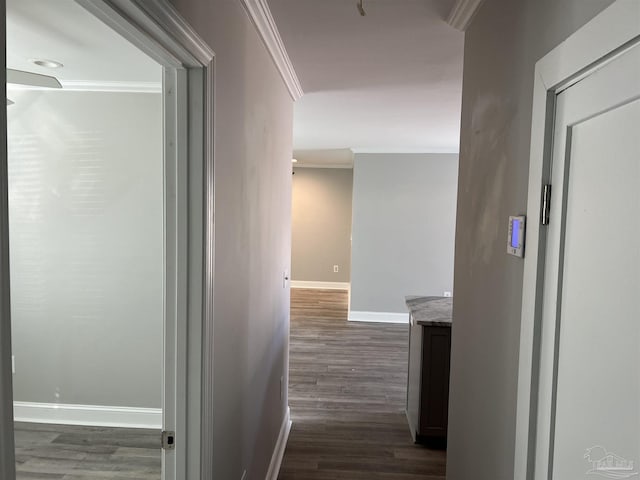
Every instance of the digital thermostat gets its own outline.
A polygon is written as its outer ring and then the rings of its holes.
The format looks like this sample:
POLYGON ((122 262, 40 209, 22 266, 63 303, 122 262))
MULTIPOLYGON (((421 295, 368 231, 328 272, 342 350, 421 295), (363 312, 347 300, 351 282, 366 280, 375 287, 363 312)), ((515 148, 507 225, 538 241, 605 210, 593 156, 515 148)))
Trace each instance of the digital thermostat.
POLYGON ((507 253, 519 257, 524 257, 525 224, 525 216, 509 216, 507 253))

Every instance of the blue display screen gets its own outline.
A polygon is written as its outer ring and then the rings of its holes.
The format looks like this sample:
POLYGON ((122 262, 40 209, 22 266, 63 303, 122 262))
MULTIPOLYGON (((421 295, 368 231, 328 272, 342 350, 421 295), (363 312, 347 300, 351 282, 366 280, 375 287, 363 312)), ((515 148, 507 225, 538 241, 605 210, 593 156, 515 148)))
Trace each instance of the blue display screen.
POLYGON ((511 246, 514 248, 518 248, 519 247, 519 243, 520 225, 521 221, 518 219, 513 219, 512 224, 511 246))

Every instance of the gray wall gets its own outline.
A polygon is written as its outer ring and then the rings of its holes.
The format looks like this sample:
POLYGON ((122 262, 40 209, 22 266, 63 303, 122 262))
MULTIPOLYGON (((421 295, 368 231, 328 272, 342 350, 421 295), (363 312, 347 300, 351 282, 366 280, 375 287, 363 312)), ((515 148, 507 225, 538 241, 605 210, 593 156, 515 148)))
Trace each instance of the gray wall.
POLYGON ((354 163, 351 310, 357 311, 406 313, 405 295, 442 295, 444 291, 451 291, 453 283, 453 262, 458 158, 456 154, 356 154, 354 163))
POLYGON ((300 281, 350 282, 351 247, 351 225, 353 170, 345 168, 294 168, 293 184, 292 223, 292 263, 291 279, 300 281), (334 274, 333 265, 339 265, 339 272, 334 274))
POLYGON ((9 92, 14 104, 8 110, 8 155, 13 344, 16 366, 13 398, 18 401, 118 406, 161 407, 163 290, 162 95, 21 90, 9 92))
POLYGON ((451 480, 513 480, 516 396, 522 286, 523 260, 505 254, 508 215, 525 213, 526 207, 534 67, 536 61, 609 4, 611 0, 486 0, 465 36, 463 97, 455 268, 455 276, 447 478, 451 480))
POLYGON ((239 1, 219 0, 171 0, 179 11, 214 51, 216 56, 215 191, 215 248, 214 405, 204 406, 213 410, 215 432, 213 458, 215 465, 215 478, 237 480, 247 470, 247 480, 264 479, 287 407, 286 387, 281 399, 280 378, 287 380, 289 316, 289 289, 283 287, 283 270, 290 271, 291 251, 291 171, 293 102, 268 53, 239 1))

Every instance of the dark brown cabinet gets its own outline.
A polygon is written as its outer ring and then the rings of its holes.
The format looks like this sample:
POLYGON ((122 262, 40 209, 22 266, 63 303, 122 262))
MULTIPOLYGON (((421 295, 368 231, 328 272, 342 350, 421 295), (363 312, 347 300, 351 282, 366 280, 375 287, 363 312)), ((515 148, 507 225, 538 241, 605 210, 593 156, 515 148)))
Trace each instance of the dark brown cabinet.
POLYGON ((429 444, 435 446, 446 446, 449 387, 451 337, 451 326, 435 326, 419 324, 412 319, 410 324, 408 381, 407 394, 407 416, 412 435, 415 442, 429 444))

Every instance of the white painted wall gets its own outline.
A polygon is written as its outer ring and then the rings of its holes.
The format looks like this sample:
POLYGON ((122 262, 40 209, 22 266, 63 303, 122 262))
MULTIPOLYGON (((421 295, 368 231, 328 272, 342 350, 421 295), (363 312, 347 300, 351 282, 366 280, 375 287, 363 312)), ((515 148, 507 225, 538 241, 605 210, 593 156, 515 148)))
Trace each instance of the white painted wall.
POLYGON ((215 0, 171 0, 177 9, 209 45, 216 54, 215 145, 215 250, 214 404, 205 406, 213 410, 215 435, 213 456, 215 479, 238 480, 247 471, 246 480, 264 480, 287 408, 286 387, 281 398, 280 379, 287 381, 289 316, 289 288, 283 288, 283 272, 290 269, 291 247, 291 170, 293 102, 268 53, 239 1, 215 0))
POLYGON ((8 110, 8 153, 12 319, 15 362, 14 401, 26 402, 161 408, 163 317, 163 250, 162 103, 161 94, 10 90, 10 96, 15 103, 8 110))
POLYGON ((381 312, 406 313, 405 295, 443 295, 444 291, 451 291, 453 283, 453 260, 458 161, 457 154, 356 154, 354 166, 352 256, 351 312, 381 312))

